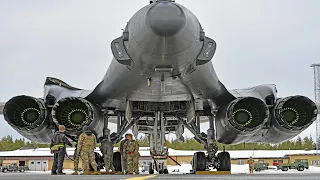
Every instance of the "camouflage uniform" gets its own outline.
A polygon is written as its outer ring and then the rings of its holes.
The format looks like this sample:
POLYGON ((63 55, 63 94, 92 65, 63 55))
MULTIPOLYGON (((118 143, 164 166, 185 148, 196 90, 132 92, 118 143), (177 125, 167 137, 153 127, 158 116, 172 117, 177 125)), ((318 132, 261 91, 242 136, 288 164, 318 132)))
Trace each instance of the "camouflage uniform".
POLYGON ((137 156, 137 152, 139 148, 138 143, 134 140, 128 140, 124 143, 123 148, 123 154, 125 154, 127 163, 127 169, 126 173, 128 174, 132 174, 135 169, 136 171, 136 165, 139 163, 135 162, 138 160, 137 156))
POLYGON ((122 157, 122 163, 123 169, 126 173, 127 171, 127 167, 126 154, 124 152, 124 148, 123 150, 124 146, 125 142, 126 144, 127 139, 125 139, 120 142, 119 150, 122 157))
MULTIPOLYGON (((72 175, 78 175, 78 166, 80 158, 80 154, 77 153, 78 146, 76 143, 75 147, 74 158, 74 173, 73 171, 72 175)), ((81 136, 81 131, 79 131, 75 134, 77 134, 77 139, 79 139, 80 134, 81 136)))
POLYGON ((110 168, 111 169, 113 173, 115 170, 113 163, 113 141, 112 143, 109 139, 105 138, 107 139, 103 139, 101 142, 100 150, 104 157, 104 160, 106 172, 109 172, 110 168))
POLYGON ((139 160, 140 156, 139 149, 139 144, 136 142, 135 154, 134 159, 134 170, 135 174, 139 174, 139 160))
POLYGON ((90 163, 94 170, 95 174, 97 173, 97 164, 96 164, 94 151, 97 144, 96 143, 96 138, 94 134, 91 131, 90 132, 86 126, 84 127, 84 131, 80 136, 78 141, 77 154, 81 156, 83 163, 84 174, 89 174, 89 169, 90 171, 89 164, 90 163))
POLYGON ((250 174, 252 174, 254 169, 254 161, 251 157, 248 161, 250 174))

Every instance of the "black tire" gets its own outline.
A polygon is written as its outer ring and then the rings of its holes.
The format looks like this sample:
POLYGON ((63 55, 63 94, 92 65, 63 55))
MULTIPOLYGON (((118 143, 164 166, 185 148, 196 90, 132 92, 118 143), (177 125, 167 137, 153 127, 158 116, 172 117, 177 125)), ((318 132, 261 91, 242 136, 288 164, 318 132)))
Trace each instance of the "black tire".
POLYGON ((114 152, 113 159, 113 166, 114 164, 115 171, 120 171, 121 173, 122 169, 122 165, 121 156, 120 152, 114 152))
POLYGON ((280 170, 284 171, 288 171, 288 167, 282 167, 282 169, 280 170))
POLYGON ((163 174, 164 173, 163 170, 159 170, 159 174, 163 174))
POLYGON ((8 171, 9 170, 5 168, 1 171, 4 173, 7 173, 8 171))
POLYGON ((218 153, 217 157, 220 163, 220 167, 216 170, 219 171, 231 171, 231 163, 230 154, 227 152, 220 152, 222 153, 218 153))
POLYGON ((164 169, 164 174, 169 174, 168 169, 164 169))
POLYGON ((18 170, 21 172, 25 172, 25 169, 21 168, 23 169, 18 170))
POLYGON ((151 163, 149 163, 149 174, 154 174, 153 164, 151 163))
POLYGON ((205 153, 203 152, 196 152, 193 157, 193 162, 192 167, 194 172, 199 171, 205 171, 206 169, 206 164, 205 153))
POLYGON ((299 166, 298 169, 298 171, 304 171, 304 166, 299 166))

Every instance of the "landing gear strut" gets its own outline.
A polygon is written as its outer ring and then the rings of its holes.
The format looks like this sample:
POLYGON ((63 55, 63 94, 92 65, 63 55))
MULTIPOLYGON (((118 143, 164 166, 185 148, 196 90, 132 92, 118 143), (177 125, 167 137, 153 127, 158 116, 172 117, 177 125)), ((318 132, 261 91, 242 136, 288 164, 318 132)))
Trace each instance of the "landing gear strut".
POLYGON ((217 169, 217 171, 231 171, 231 164, 230 155, 229 153, 224 151, 217 154, 218 150, 218 148, 215 137, 214 121, 215 113, 217 112, 212 112, 214 113, 209 116, 209 129, 207 130, 207 134, 203 133, 200 133, 200 116, 196 116, 196 123, 192 121, 188 123, 183 119, 177 116, 176 116, 184 125, 187 129, 195 135, 195 137, 194 137, 199 143, 203 144, 207 152, 207 156, 204 152, 196 152, 193 157, 192 164, 192 173, 196 173, 198 171, 207 171, 211 169, 212 168, 217 169))

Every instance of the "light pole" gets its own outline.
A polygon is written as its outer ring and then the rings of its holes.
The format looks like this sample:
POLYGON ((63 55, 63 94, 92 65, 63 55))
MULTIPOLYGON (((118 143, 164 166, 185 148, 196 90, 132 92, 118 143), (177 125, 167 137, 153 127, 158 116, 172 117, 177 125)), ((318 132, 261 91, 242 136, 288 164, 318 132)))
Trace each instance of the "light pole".
MULTIPOLYGON (((314 63, 316 64, 312 64, 311 67, 313 68, 314 72, 314 86, 315 102, 317 106, 320 104, 320 66, 319 62, 318 64, 314 63)), ((318 113, 316 121, 316 153, 319 158, 319 145, 320 137, 319 139, 320 133, 320 118, 318 113)), ((319 164, 317 165, 320 165, 320 163, 318 162, 319 164)))

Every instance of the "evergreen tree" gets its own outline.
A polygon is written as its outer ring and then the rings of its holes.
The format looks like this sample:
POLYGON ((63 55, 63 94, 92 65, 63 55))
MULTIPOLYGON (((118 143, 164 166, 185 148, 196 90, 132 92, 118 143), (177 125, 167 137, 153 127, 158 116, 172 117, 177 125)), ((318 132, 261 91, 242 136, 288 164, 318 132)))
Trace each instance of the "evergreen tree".
POLYGON ((300 150, 303 149, 302 140, 300 136, 298 136, 297 140, 295 142, 294 148, 292 149, 296 150, 300 150))

